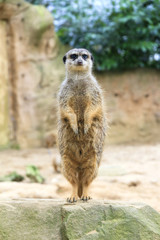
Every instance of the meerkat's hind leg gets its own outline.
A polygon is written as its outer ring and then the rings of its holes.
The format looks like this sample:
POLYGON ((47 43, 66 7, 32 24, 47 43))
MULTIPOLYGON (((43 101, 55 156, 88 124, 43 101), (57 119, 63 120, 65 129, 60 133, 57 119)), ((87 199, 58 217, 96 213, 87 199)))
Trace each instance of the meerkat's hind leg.
POLYGON ((83 186, 83 191, 82 195, 81 200, 86 201, 91 200, 89 199, 93 199, 89 196, 88 192, 89 188, 89 184, 88 186, 86 185, 83 186))
POLYGON ((91 199, 92 199, 89 194, 88 191, 89 193, 89 187, 94 178, 97 176, 98 169, 97 164, 95 157, 91 157, 93 158, 93 165, 91 166, 86 167, 83 172, 82 181, 82 189, 83 189, 82 193, 81 200, 86 201, 90 200, 91 199))
POLYGON ((82 170, 79 172, 78 181, 79 179, 78 186, 78 196, 79 196, 81 200, 87 201, 92 198, 88 195, 88 190, 89 186, 84 185, 83 181, 84 179, 84 172, 82 170))
POLYGON ((66 157, 64 159, 63 157, 62 171, 67 180, 69 181, 72 186, 72 192, 71 196, 67 198, 67 202, 71 202, 72 203, 77 201, 78 199, 78 184, 77 173, 75 169, 73 168, 72 164, 69 159, 70 158, 66 157))
POLYGON ((78 193, 78 188, 77 184, 72 184, 72 193, 70 197, 68 199, 67 197, 67 202, 68 202, 72 203, 77 202, 78 198, 77 191, 78 193))

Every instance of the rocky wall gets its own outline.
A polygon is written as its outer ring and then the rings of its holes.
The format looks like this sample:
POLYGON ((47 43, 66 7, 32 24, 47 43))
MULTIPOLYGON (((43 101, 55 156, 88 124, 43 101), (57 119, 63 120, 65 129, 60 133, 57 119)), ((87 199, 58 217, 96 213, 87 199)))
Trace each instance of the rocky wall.
POLYGON ((21 0, 0 0, 0 21, 1 19, 6 22, 7 28, 6 27, 9 74, 9 85, 8 89, 10 101, 10 112, 11 134, 10 140, 17 143, 21 147, 36 147, 41 146, 46 135, 55 124, 56 114, 54 103, 54 96, 58 87, 59 83, 62 79, 63 72, 58 59, 63 57, 63 47, 58 44, 53 25, 53 19, 50 13, 42 6, 35 6, 21 0), (51 127, 49 127, 48 121, 50 123, 51 127))
POLYGON ((155 143, 160 142, 160 71, 149 69, 137 69, 137 70, 115 73, 109 73, 105 74, 97 75, 98 80, 99 80, 104 91, 107 114, 109 127, 108 130, 108 140, 107 140, 110 144, 123 143, 133 144, 146 143, 155 143))
POLYGON ((9 140, 9 122, 8 103, 8 62, 7 58, 6 41, 6 22, 4 21, 0 21, 0 146, 2 146, 2 147, 7 144, 8 144, 9 140))

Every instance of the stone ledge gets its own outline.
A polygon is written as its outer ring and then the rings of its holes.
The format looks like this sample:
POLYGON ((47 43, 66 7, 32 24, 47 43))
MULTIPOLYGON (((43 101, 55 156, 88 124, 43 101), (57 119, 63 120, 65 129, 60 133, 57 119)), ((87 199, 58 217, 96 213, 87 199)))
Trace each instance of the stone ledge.
POLYGON ((67 204, 64 200, 34 199, 23 199, 19 200, 0 200, 0 239, 5 240, 62 240, 138 240, 160 240, 160 214, 150 207, 144 204, 139 203, 121 202, 93 200, 86 203, 80 201, 74 204, 67 204))

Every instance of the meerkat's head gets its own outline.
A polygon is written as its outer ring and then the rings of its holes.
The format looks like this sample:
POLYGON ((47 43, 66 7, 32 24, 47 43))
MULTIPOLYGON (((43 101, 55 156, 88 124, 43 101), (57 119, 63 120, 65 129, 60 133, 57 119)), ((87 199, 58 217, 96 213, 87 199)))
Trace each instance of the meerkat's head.
POLYGON ((63 61, 65 64, 67 71, 76 72, 76 71, 85 72, 91 71, 93 63, 93 57, 91 53, 87 50, 82 48, 76 48, 67 52, 63 58, 63 61))

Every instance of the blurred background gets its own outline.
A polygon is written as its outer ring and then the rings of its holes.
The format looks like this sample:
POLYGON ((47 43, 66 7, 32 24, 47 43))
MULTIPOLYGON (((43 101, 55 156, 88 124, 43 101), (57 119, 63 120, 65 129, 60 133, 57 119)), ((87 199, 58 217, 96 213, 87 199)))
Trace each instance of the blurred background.
POLYGON ((67 197, 70 192, 70 187, 62 175, 58 173, 60 159, 56 145, 57 128, 56 124, 57 120, 57 92, 65 74, 62 58, 69 49, 76 47, 87 48, 94 55, 94 74, 102 87, 104 94, 109 127, 101 166, 98 177, 92 184, 91 191, 93 197, 117 200, 144 201, 160 211, 158 204, 160 200, 160 178, 159 174, 160 164, 160 13, 160 0, 65 0, 61 1, 55 0, 0 0, 0 182, 0 198, 18 198, 22 197, 49 198, 67 197))

